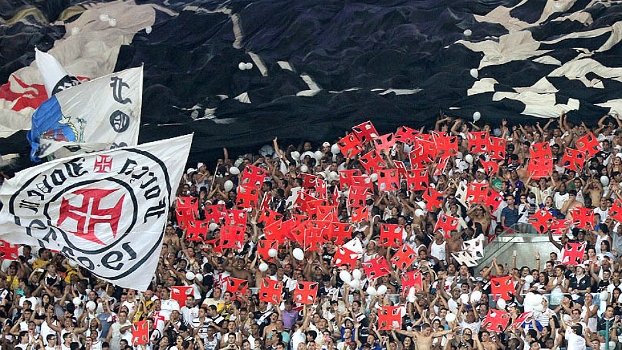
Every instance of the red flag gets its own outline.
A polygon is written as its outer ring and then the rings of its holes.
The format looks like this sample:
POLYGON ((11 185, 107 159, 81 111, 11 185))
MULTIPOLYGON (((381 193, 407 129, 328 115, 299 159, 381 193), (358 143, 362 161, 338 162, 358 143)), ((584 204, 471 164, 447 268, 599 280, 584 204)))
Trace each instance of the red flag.
POLYGON ((552 175, 553 167, 553 159, 545 158, 534 158, 529 161, 528 167, 528 171, 531 175, 533 179, 538 179, 544 177, 549 177, 552 175))
POLYGON ((352 234, 353 228, 351 224, 334 221, 331 224, 331 229, 328 238, 334 241, 335 244, 342 244, 348 242, 352 238, 352 234))
POLYGON ((221 243, 220 245, 222 249, 235 248, 241 248, 244 238, 245 227, 235 226, 221 226, 220 239, 221 243))
POLYGON ((132 343, 134 346, 147 344, 149 341, 149 328, 147 319, 142 321, 137 321, 132 324, 132 343))
POLYGON ((494 137, 490 137, 490 145, 488 145, 488 154, 491 159, 496 160, 504 160, 506 155, 506 140, 502 138, 494 137))
POLYGON ((234 278, 234 277, 229 276, 225 278, 226 291, 230 292, 233 296, 242 295, 243 297, 245 293, 248 289, 248 281, 243 279, 234 278))
POLYGON ((279 304, 282 299, 283 285, 283 281, 273 280, 269 278, 263 278, 259 291, 259 300, 267 302, 274 304, 279 304))
POLYGON ((622 202, 620 199, 616 199, 613 204, 609 211, 609 217, 619 222, 622 222, 622 202))
POLYGON ((422 196, 424 201, 426 202, 427 208, 429 210, 434 210, 440 208, 441 205, 443 200, 443 193, 435 190, 431 188, 428 188, 428 190, 424 192, 422 196))
POLYGON ((440 214, 437 221, 436 225, 434 229, 435 232, 439 230, 443 232, 446 239, 451 237, 450 233, 455 230, 456 230, 459 224, 459 219, 445 214, 440 214))
POLYGON ((541 142, 539 143, 535 143, 530 146, 530 154, 532 159, 535 158, 542 158, 553 159, 550 144, 549 142, 541 142))
POLYGON ((400 225, 396 224, 390 224, 382 223, 380 226, 380 236, 379 245, 382 246, 394 247, 398 247, 402 245, 402 240, 404 231, 404 227, 400 225))
POLYGON ((389 150, 395 145, 396 141, 396 140, 393 133, 389 133, 389 134, 379 136, 379 137, 373 139, 373 142, 376 150, 380 151, 380 152, 384 150, 388 151, 389 150))
POLYGON ((497 172, 499 168, 499 162, 494 160, 488 161, 480 160, 482 161, 480 161, 486 174, 489 175, 497 173, 497 172))
POLYGON ((428 173, 426 169, 416 169, 412 170, 407 170, 406 175, 407 185, 409 191, 426 190, 429 186, 429 182, 428 173))
POLYGON ((583 228, 587 230, 594 230, 594 210, 590 208, 580 207, 575 207, 572 211, 573 225, 577 228, 583 228))
POLYGON ((353 177, 355 176, 359 176, 361 175, 361 171, 357 169, 353 169, 351 170, 341 170, 339 171, 340 181, 340 188, 344 189, 344 185, 347 185, 348 188, 352 186, 353 184, 353 177))
POLYGON ((378 330, 388 330, 401 329, 402 325, 401 306, 380 306, 380 308, 378 311, 378 330))
POLYGON ((470 153, 487 153, 490 145, 490 137, 488 132, 469 132, 467 136, 468 136, 468 144, 470 153))
POLYGON ((377 182, 379 191, 396 191, 400 189, 400 183, 397 169, 388 169, 384 170, 378 170, 378 178, 377 182))
POLYGON ((236 205, 239 207, 252 209, 258 206, 258 198, 260 193, 259 189, 252 185, 243 186, 241 185, 237 187, 237 195, 236 199, 237 199, 236 205))
POLYGON ((355 266, 357 260, 358 262, 359 257, 357 253, 347 248, 342 247, 338 247, 333 258, 333 262, 334 266, 338 266, 347 265, 349 266, 349 270, 352 270, 355 266))
POLYGON ((419 131, 405 126, 400 126, 395 134, 395 138, 396 140, 404 143, 409 145, 413 145, 415 141, 416 135, 419 134, 419 131))
POLYGON ((319 286, 317 282, 307 282, 299 281, 294 292, 293 299, 295 303, 304 304, 313 304, 317 297, 318 288, 319 286))

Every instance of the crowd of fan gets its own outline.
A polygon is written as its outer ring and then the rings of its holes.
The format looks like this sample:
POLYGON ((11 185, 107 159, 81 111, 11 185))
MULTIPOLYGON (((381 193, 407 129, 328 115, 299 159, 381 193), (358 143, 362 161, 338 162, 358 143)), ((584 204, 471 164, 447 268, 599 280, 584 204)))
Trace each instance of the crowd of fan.
MULTIPOLYGON (((263 225, 257 222, 258 210, 249 211, 245 236, 238 248, 216 253, 212 245, 187 240, 172 211, 166 230, 159 264, 150 289, 146 291, 119 288, 98 279, 55 252, 21 246, 19 260, 3 262, 0 281, 2 349, 41 350, 159 349, 188 350, 238 349, 442 349, 446 350, 545 349, 616 349, 622 311, 622 296, 618 252, 622 251, 622 226, 607 214, 622 189, 622 123, 616 117, 604 116, 595 128, 572 124, 563 117, 544 124, 509 126, 504 120, 497 129, 485 124, 481 130, 507 140, 507 155, 496 174, 487 174, 480 166, 481 155, 469 155, 467 133, 481 127, 464 120, 440 117, 435 131, 457 136, 459 151, 439 176, 429 175, 429 185, 444 194, 442 208, 427 208, 421 191, 376 191, 368 197, 369 219, 353 223, 353 239, 359 239, 364 250, 355 268, 363 273, 359 287, 342 281, 340 270, 332 261, 337 247, 330 239, 321 251, 307 251, 303 259, 293 257, 294 244, 280 245, 277 254, 263 271, 255 242, 263 236, 263 225), (533 255, 533 266, 516 267, 516 256, 507 264, 497 263, 473 269, 459 263, 452 254, 462 249, 462 242, 482 235, 492 239, 506 228, 529 229, 529 216, 542 207, 558 218, 569 218, 576 207, 590 207, 595 211, 594 229, 568 228, 566 235, 548 237, 557 248, 541 266, 540 254, 533 255), (389 259, 396 250, 378 244, 380 223, 401 224, 404 228, 403 241, 418 252, 417 261, 407 270, 418 269, 424 273, 423 290, 414 293, 402 293, 400 271, 393 267, 390 274, 371 281, 365 278, 361 263, 383 255, 389 259), (568 170, 560 163, 564 149, 589 132, 595 133, 603 149, 586 163, 582 172, 568 170), (505 201, 494 211, 482 204, 474 205, 455 199, 457 184, 472 181, 489 184, 503 195, 505 201), (531 144, 550 141, 554 162, 552 177, 534 180, 527 171, 531 144), (492 307, 508 310, 514 322, 536 295, 538 306, 530 305, 532 312, 521 327, 508 327, 500 333, 488 331, 482 321, 492 307), (264 277, 284 281, 283 302, 277 306, 258 299, 257 288, 264 277), (566 241, 586 242, 587 249, 582 266, 560 264, 561 249, 566 241), (378 308, 385 305, 402 305, 403 324, 390 330, 378 329, 378 308), (512 275, 516 287, 510 301, 500 303, 491 292, 490 277, 512 275), (298 281, 313 281, 320 285, 314 305, 299 305, 291 297, 298 281), (460 218, 459 228, 448 237, 433 229, 440 212, 460 218), (132 322, 149 320, 149 342, 145 345, 132 345, 132 322), (227 276, 247 280, 249 287, 244 295, 224 289, 227 276), (194 291, 181 304, 170 297, 172 286, 191 285, 194 291), (386 293, 370 293, 369 285, 386 293)), ((271 146, 262 147, 261 152, 230 159, 225 148, 212 173, 204 163, 188 169, 179 188, 179 195, 197 197, 198 210, 219 202, 229 209, 235 208, 236 186, 242 169, 249 164, 264 168, 269 175, 261 187, 261 197, 270 193, 269 207, 288 218, 296 210, 288 199, 302 185, 301 172, 318 175, 328 182, 328 193, 338 193, 338 220, 349 223, 351 213, 346 201, 347 189, 339 187, 339 170, 363 169, 356 157, 347 157, 326 141, 316 149, 309 141, 281 149, 276 138, 271 146)), ((409 164, 408 146, 398 142, 392 150, 381 153, 390 168, 397 159, 409 164)), ((209 240, 219 236, 219 227, 210 227, 209 240)), ((434 174, 436 163, 429 164, 429 174, 434 174)))

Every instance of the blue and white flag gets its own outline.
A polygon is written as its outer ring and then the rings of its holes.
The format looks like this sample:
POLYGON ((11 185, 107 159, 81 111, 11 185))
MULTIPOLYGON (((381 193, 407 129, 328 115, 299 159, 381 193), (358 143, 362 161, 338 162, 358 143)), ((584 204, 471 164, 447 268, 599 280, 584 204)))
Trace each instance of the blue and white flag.
POLYGON ((32 126, 27 136, 32 148, 30 157, 34 161, 40 161, 41 157, 51 156, 58 158, 82 153, 127 146, 137 145, 140 124, 143 80, 143 67, 138 67, 107 75, 54 94, 35 111, 32 117, 32 126))
POLYGON ((58 159, 18 172, 15 177, 5 181, 0 190, 0 238, 14 244, 26 244, 44 247, 57 251, 103 279, 122 287, 144 290, 149 286, 158 263, 168 212, 176 193, 191 146, 192 134, 179 137, 135 146, 84 154, 75 157, 58 159))

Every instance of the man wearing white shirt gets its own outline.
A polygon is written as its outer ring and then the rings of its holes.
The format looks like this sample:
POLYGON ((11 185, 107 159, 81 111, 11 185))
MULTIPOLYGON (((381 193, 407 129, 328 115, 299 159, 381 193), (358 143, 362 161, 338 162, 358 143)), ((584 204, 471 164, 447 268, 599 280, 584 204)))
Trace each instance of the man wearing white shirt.
POLYGON ((170 288, 164 288, 162 291, 161 305, 161 309, 164 311, 168 311, 169 313, 173 311, 180 311, 180 307, 178 301, 170 298, 170 288))
POLYGON ((565 338, 567 341, 567 350, 586 350, 586 342, 583 336, 582 337, 583 332, 583 328, 579 323, 567 329, 565 334, 565 338))

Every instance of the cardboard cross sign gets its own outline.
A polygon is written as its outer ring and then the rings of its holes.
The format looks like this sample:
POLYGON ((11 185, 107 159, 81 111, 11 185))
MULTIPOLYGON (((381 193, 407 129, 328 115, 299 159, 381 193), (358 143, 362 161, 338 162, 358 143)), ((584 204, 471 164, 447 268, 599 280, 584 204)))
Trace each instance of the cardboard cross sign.
POLYGON ((490 137, 490 143, 488 146, 488 154, 491 160, 504 160, 506 155, 506 140, 502 138, 494 137, 490 137))
POLYGON ((278 305, 282 299, 283 285, 283 281, 273 280, 269 278, 263 278, 259 291, 259 300, 278 305))
POLYGON ((354 157, 363 151, 365 149, 361 143, 353 133, 350 133, 341 139, 336 143, 339 148, 341 152, 346 158, 350 158, 354 157))
MULTIPOLYGON (((365 143, 380 136, 379 135, 371 121, 368 121, 352 127, 353 132, 356 137, 361 143, 365 143)), ((344 154, 346 153, 341 152, 344 154)))
POLYGON ((506 311, 494 309, 489 309, 487 315, 482 323, 482 324, 488 331, 498 333, 504 332, 508 325, 511 320, 510 314, 506 311))
POLYGON ((555 223, 556 219, 547 209, 541 208, 534 213, 530 218, 529 216, 529 222, 534 226, 538 233, 542 234, 549 230, 550 226, 555 223))
POLYGON ((400 225, 396 224, 388 224, 382 223, 380 227, 380 239, 379 244, 380 246, 395 247, 400 247, 402 244, 402 240, 404 231, 404 227, 400 225))
POLYGON ((388 166, 384 160, 377 150, 372 150, 359 158, 359 161, 369 175, 381 169, 384 169, 388 166))
POLYGON ((573 226, 579 228, 583 228, 587 230, 594 230, 594 210, 590 208, 582 207, 576 207, 572 210, 573 226))
POLYGON ((380 277, 390 274, 390 269, 387 262, 385 257, 381 256, 380 257, 370 260, 367 262, 362 263, 364 269, 367 276, 370 280, 374 280, 380 277))
POLYGON ((149 325, 147 319, 142 321, 137 321, 132 324, 132 343, 134 346, 147 344, 149 341, 149 325))
POLYGON ((591 131, 584 136, 580 138, 575 141, 575 145, 579 150, 587 153, 588 157, 592 157, 602 150, 602 147, 597 139, 591 131))
POLYGON ((395 253, 391 259, 391 263, 399 269, 404 271, 413 264, 417 257, 417 252, 407 244, 403 244, 401 248, 395 253))
POLYGON ((423 290, 423 276, 419 269, 412 271, 406 272, 402 274, 402 294, 407 296, 410 292, 410 289, 413 288, 415 293, 422 292, 423 290))
POLYGON ((380 308, 378 311, 378 330, 386 330, 401 329, 402 323, 401 306, 380 306, 380 308))
POLYGON ((511 276, 504 276, 502 277, 495 277, 491 278, 491 293, 496 295, 500 295, 500 299, 501 298, 507 301, 512 300, 513 296, 515 292, 515 287, 511 276))
POLYGON ((585 156, 585 152, 566 147, 564 150, 562 161, 562 166, 567 169, 572 170, 576 172, 581 172, 583 168, 586 159, 585 156))
POLYGON ((577 265, 583 263, 583 257, 585 253, 586 249, 586 243, 569 242, 563 247, 562 257, 562 264, 571 265, 577 265))
POLYGON ((301 304, 314 304, 317 297, 318 288, 319 286, 317 282, 307 282, 299 281, 294 292, 294 302, 301 304))

